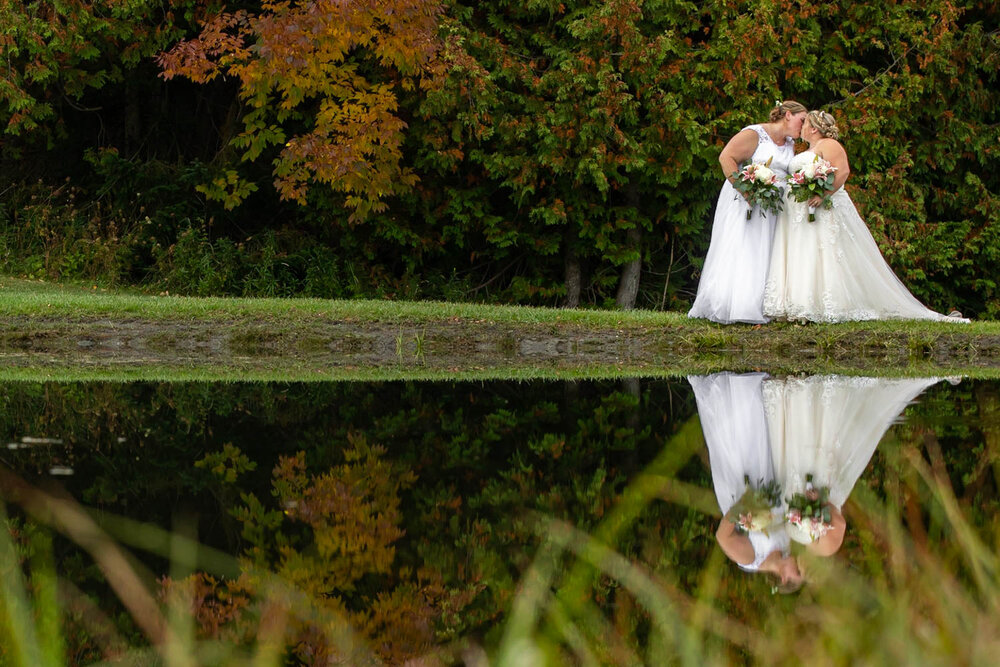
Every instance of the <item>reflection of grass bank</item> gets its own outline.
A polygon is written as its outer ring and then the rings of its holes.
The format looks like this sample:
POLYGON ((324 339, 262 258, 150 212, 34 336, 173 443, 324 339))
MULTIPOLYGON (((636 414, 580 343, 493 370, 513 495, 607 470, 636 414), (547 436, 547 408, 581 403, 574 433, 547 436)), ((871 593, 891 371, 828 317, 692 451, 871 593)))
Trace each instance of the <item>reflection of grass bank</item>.
POLYGON ((0 350, 11 377, 115 377, 180 378, 201 374, 199 379, 350 379, 456 377, 581 377, 592 371, 602 376, 631 374, 676 375, 724 368, 907 375, 966 374, 990 378, 1000 366, 1000 322, 977 322, 967 326, 926 322, 887 322, 810 325, 778 323, 759 328, 743 325, 723 327, 674 313, 573 310, 425 302, 329 301, 314 299, 229 299, 134 296, 5 279, 0 282, 0 315, 6 324, 0 334, 0 350))

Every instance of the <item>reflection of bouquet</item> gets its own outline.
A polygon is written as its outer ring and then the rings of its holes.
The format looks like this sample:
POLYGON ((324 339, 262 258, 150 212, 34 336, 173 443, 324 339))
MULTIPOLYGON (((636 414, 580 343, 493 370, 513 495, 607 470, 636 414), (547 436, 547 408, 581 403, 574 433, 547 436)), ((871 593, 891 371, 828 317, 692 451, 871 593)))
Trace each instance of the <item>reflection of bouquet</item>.
POLYGON ((802 543, 810 543, 821 537, 832 528, 832 522, 831 509, 829 503, 829 487, 814 488, 812 481, 813 477, 810 473, 806 478, 806 489, 804 493, 793 494, 787 501, 787 509, 785 513, 785 520, 788 525, 787 531, 790 538, 802 543))
POLYGON ((731 520, 741 532, 760 531, 766 532, 775 522, 773 508, 779 505, 781 501, 781 487, 774 479, 766 484, 759 480, 756 487, 752 486, 748 476, 744 476, 746 491, 730 510, 728 514, 731 520))
POLYGON ((768 158, 765 163, 751 162, 745 165, 739 170, 732 173, 734 187, 746 197, 748 203, 747 220, 751 220, 751 214, 754 206, 758 205, 766 211, 777 213, 781 210, 783 205, 782 192, 777 175, 769 168, 772 158, 768 158))
MULTIPOLYGON (((803 202, 808 200, 815 196, 820 196, 823 200, 821 205, 826 209, 830 209, 832 205, 829 191, 833 189, 834 173, 838 170, 831 163, 817 155, 814 160, 788 177, 791 193, 796 201, 803 202)), ((815 208, 810 206, 808 221, 815 222, 815 208)))

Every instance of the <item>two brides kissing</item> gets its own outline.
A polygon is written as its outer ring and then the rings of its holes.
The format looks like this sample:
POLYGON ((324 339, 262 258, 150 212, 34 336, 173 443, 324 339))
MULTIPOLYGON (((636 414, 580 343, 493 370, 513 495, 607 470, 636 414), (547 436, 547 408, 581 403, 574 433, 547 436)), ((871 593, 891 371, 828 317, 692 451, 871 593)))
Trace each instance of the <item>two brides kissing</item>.
POLYGON ((768 122, 745 127, 726 144, 718 160, 727 179, 718 199, 710 243, 690 317, 703 318, 722 323, 764 323, 774 319, 838 322, 857 320, 910 319, 969 322, 958 314, 944 315, 927 308, 912 295, 888 266, 866 225, 843 186, 851 171, 835 119, 824 111, 810 111, 796 101, 782 101, 772 109, 768 122), (770 192, 782 200, 770 209, 748 194, 747 181, 753 179, 754 171, 770 183, 770 192), (822 175, 820 191, 791 191, 815 178, 817 171, 822 175), (808 150, 795 154, 795 140, 800 138, 808 144, 808 150))

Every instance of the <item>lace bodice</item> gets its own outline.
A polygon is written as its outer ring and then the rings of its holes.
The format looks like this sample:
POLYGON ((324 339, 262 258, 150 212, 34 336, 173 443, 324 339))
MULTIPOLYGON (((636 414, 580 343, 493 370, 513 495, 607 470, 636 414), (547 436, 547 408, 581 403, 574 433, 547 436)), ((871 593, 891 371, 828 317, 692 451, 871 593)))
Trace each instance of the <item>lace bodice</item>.
POLYGON ((794 140, 788 136, 782 146, 775 143, 762 125, 752 125, 742 129, 754 130, 758 136, 758 145, 750 160, 756 162, 765 162, 771 157, 770 168, 781 177, 787 176, 789 172, 789 164, 794 156, 794 140))

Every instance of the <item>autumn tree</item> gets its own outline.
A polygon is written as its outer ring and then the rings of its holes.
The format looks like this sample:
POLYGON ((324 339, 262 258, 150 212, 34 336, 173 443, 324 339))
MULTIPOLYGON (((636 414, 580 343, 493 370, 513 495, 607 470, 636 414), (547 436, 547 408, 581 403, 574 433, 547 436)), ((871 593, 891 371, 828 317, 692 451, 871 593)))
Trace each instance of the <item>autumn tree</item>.
MULTIPOLYGON (((459 597, 444 590, 440 577, 431 567, 411 567, 396 557, 396 542, 403 536, 400 492, 416 482, 413 473, 384 458, 385 448, 368 445, 363 435, 350 435, 344 463, 317 474, 307 473, 304 452, 280 459, 273 472, 273 494, 279 507, 250 493, 242 494, 244 504, 232 512, 242 523, 247 548, 241 560, 241 576, 223 581, 200 573, 183 581, 164 580, 165 596, 183 594, 191 606, 201 636, 248 645, 267 631, 269 613, 285 616, 279 624, 286 636, 277 638, 297 659, 310 664, 357 664, 371 661, 371 652, 387 663, 398 664, 428 654, 434 646, 434 622, 446 609, 460 607, 459 597), (275 574, 282 588, 294 591, 282 604, 273 593, 275 574), (341 637, 354 633, 370 644, 370 651, 355 640, 339 641, 341 637)), ((230 446, 227 451, 205 457, 214 473, 231 485, 247 467, 245 455, 230 446)))
MULTIPOLYGON (((226 74, 240 82, 239 94, 248 109, 243 118, 244 131, 234 140, 244 160, 272 159, 275 187, 283 198, 304 204, 309 186, 319 182, 342 194, 355 222, 386 207, 385 198, 405 192, 415 183, 414 171, 402 162, 401 147, 407 123, 398 115, 398 94, 432 80, 439 43, 436 32, 440 3, 432 0, 367 0, 351 2, 316 0, 307 2, 262 2, 258 11, 220 12, 206 21, 199 37, 182 42, 159 57, 164 77, 184 76, 201 83, 226 74)), ((255 187, 231 170, 216 181, 210 193, 234 206, 255 187)))

